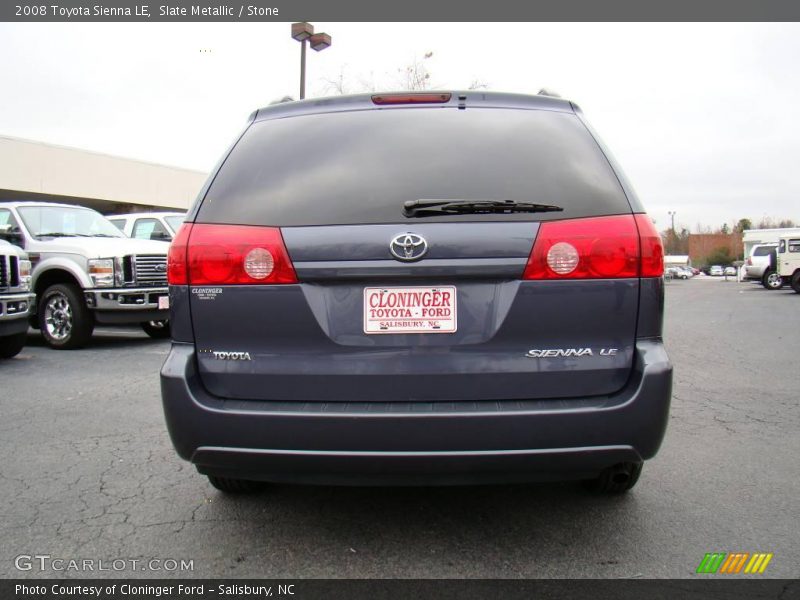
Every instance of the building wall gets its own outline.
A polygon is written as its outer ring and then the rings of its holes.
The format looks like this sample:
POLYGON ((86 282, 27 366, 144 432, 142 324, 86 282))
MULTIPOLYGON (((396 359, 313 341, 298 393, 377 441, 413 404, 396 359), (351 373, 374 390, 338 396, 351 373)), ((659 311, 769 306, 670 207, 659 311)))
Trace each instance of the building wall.
POLYGON ((152 207, 185 210, 191 205, 206 179, 206 173, 70 148, 10 137, 0 136, 0 189, 5 197, 17 192, 49 197, 58 202, 66 198, 79 203, 82 199, 101 202, 109 206, 116 205, 152 207))
POLYGON ((692 264, 701 264, 707 256, 720 247, 724 247, 728 248, 735 259, 741 259, 743 254, 743 246, 741 234, 690 234, 688 239, 689 245, 689 254, 692 264))

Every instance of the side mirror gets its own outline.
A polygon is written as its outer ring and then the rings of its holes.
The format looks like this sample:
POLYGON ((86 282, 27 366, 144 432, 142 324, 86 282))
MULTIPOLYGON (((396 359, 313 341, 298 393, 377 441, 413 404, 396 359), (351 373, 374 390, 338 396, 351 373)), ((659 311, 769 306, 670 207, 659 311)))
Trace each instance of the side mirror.
POLYGON ((15 229, 9 224, 0 225, 0 238, 12 244, 20 247, 24 247, 24 237, 19 229, 15 229))

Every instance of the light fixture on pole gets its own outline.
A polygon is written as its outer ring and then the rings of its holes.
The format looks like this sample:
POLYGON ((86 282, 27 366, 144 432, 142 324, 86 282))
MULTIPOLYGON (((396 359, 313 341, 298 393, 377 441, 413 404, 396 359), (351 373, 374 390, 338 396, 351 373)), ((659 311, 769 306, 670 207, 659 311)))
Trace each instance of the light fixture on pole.
POLYGON ((314 34, 314 26, 306 22, 300 22, 291 24, 291 34, 292 38, 300 42, 301 46, 300 83, 300 94, 299 96, 301 100, 305 98, 305 73, 306 51, 306 44, 309 43, 312 49, 319 52, 327 48, 331 45, 331 36, 325 33, 314 34))

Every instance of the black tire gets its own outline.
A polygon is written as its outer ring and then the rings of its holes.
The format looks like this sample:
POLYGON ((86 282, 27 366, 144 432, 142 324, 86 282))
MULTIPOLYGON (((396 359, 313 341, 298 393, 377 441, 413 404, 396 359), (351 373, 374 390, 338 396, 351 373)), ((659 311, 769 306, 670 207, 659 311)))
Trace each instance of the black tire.
POLYGON ((0 338, 0 358, 7 359, 14 357, 21 351, 25 344, 27 336, 27 331, 22 332, 0 338))
POLYGON ((144 322, 140 325, 146 334, 155 339, 164 339, 170 337, 170 328, 168 320, 163 320, 159 321, 154 321, 144 322))
POLYGON ((207 475, 209 481, 213 487, 225 493, 236 494, 247 494, 261 491, 268 485, 263 482, 207 475))
POLYGON ((56 284, 47 288, 38 302, 38 317, 40 329, 43 337, 48 346, 55 349, 75 349, 85 346, 91 337, 95 324, 93 315, 84 302, 80 289, 73 284, 56 284))
POLYGON ((772 290, 780 290, 783 286, 783 280, 777 272, 768 268, 765 272, 762 278, 762 285, 765 289, 772 290))
POLYGON ((643 463, 620 463, 604 470, 596 479, 585 481, 584 485, 588 490, 599 493, 614 494, 621 494, 627 492, 635 486, 641 474, 643 463))
POLYGON ((800 294, 800 271, 797 271, 792 275, 790 284, 792 288, 796 293, 800 294))

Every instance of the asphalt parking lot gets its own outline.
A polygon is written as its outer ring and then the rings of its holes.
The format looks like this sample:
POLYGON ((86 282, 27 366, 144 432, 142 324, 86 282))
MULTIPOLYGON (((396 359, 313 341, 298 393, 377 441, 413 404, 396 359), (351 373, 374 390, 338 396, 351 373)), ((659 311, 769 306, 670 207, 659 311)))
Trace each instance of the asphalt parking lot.
POLYGON ((100 330, 91 347, 80 351, 60 352, 47 349, 37 333, 17 358, 0 364, 0 478, 0 577, 77 577, 81 576, 304 577, 691 577, 706 551, 774 552, 765 577, 800 577, 800 543, 796 521, 800 511, 800 372, 798 368, 800 296, 789 290, 769 292, 753 284, 698 278, 667 283, 666 340, 675 368, 673 405, 669 429, 660 455, 646 464, 639 485, 625 497, 595 497, 573 483, 459 488, 350 488, 277 486, 257 496, 231 498, 221 495, 174 454, 163 423, 157 375, 169 343, 151 340, 136 330, 100 330), (181 572, 126 570, 95 572, 16 570, 15 556, 38 554, 67 559, 192 559, 194 570, 181 572))

